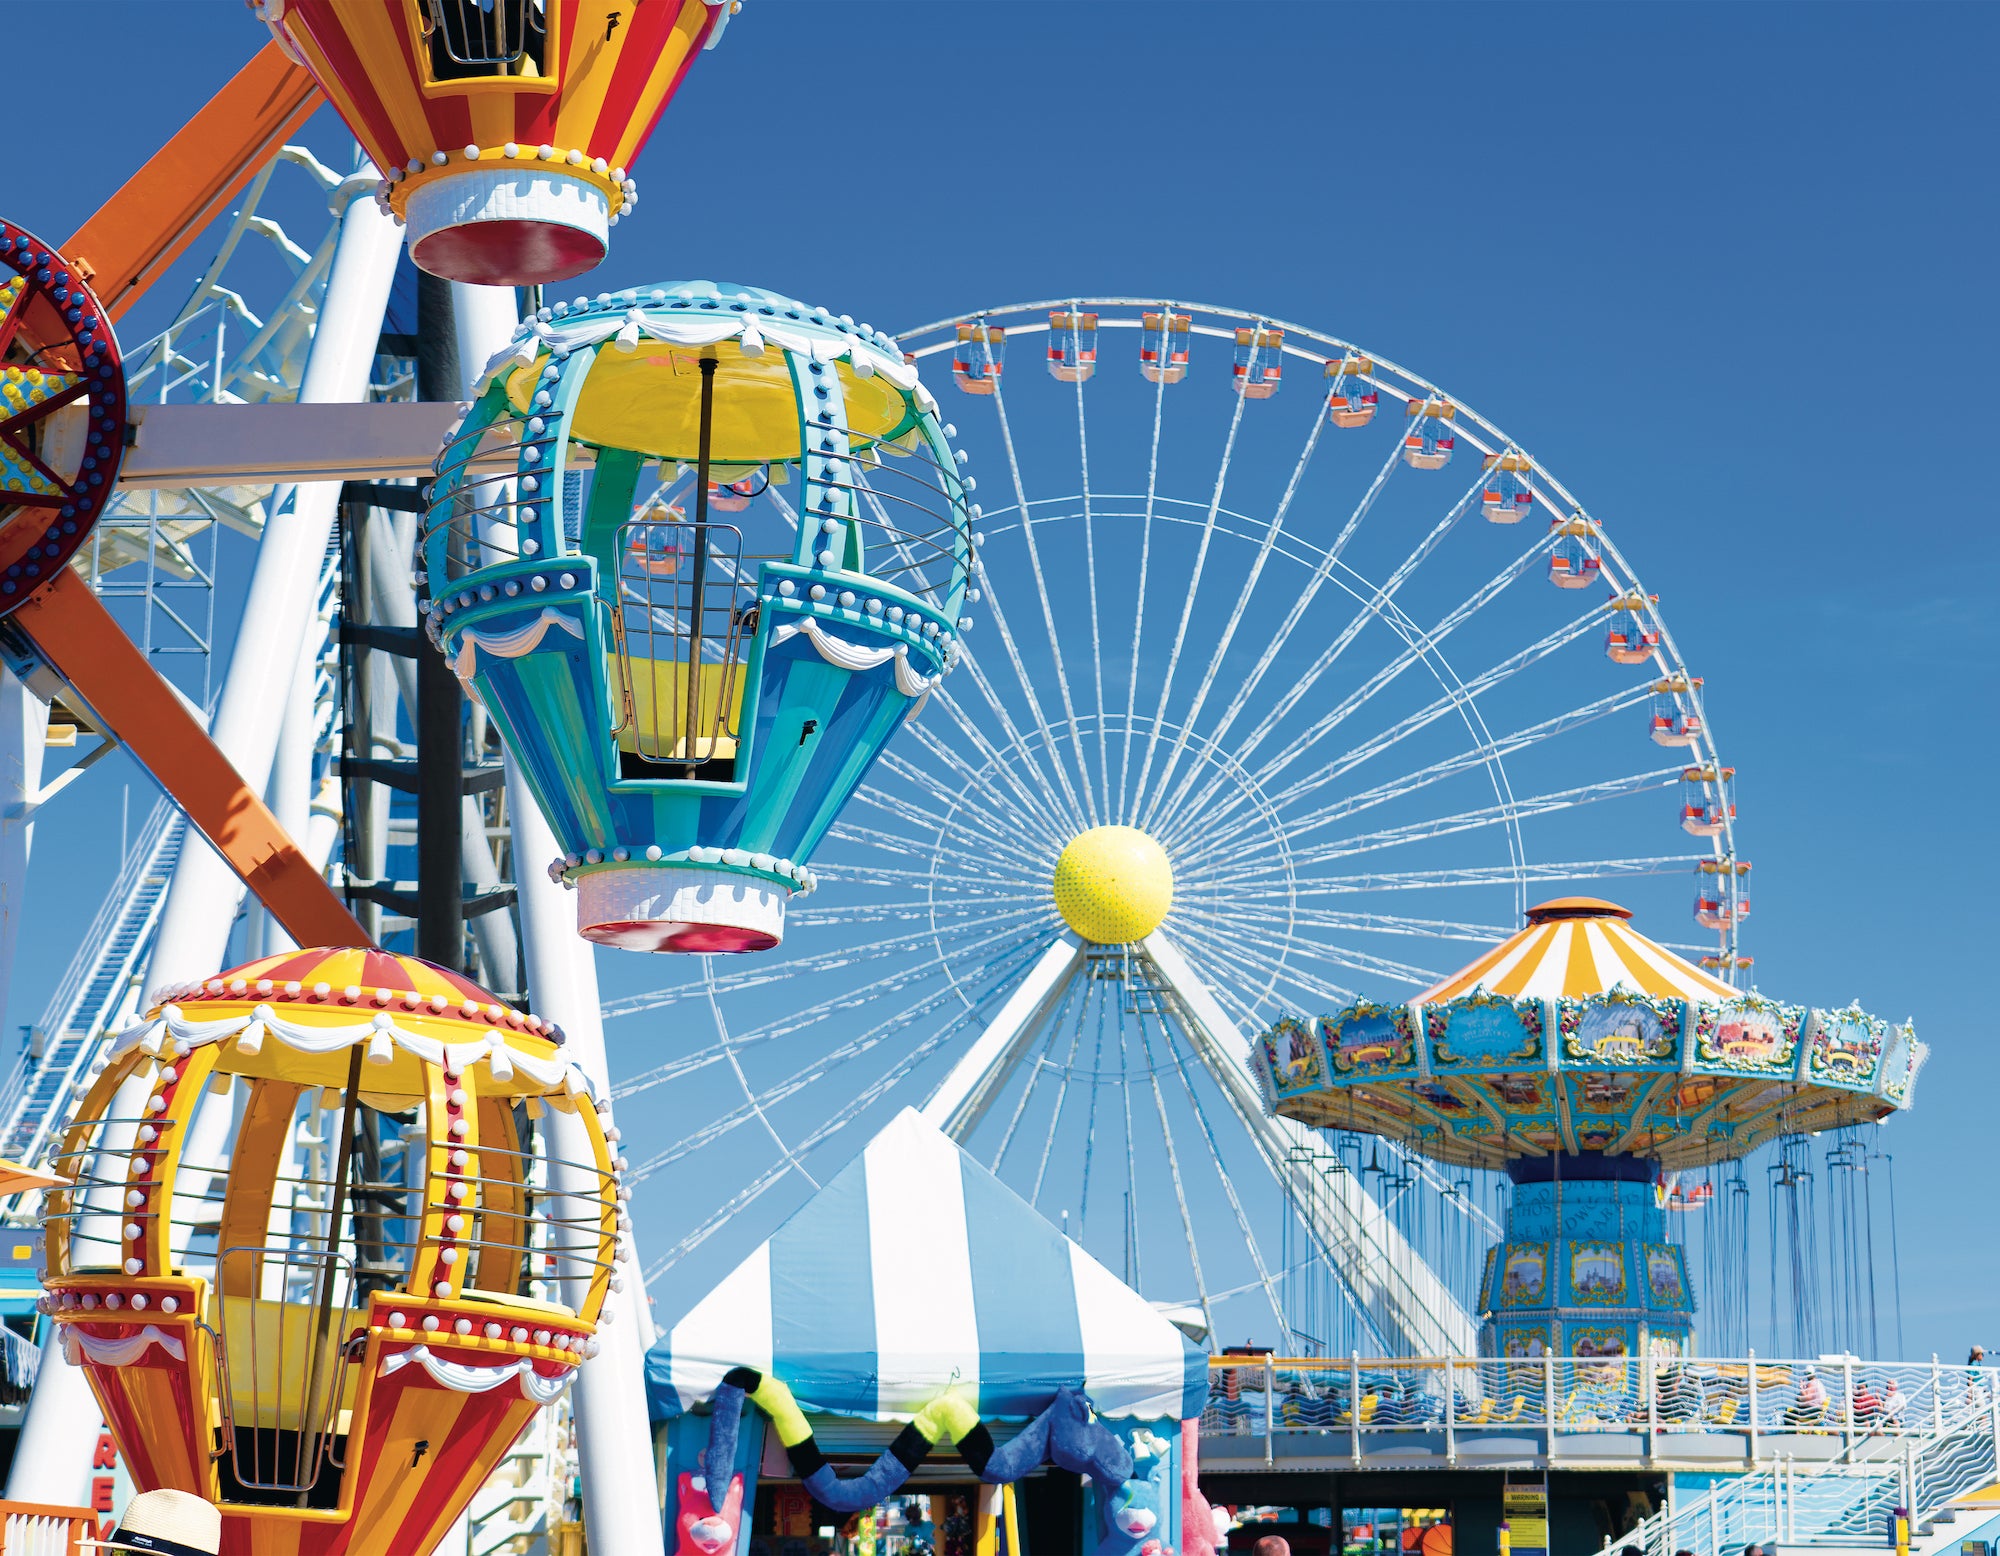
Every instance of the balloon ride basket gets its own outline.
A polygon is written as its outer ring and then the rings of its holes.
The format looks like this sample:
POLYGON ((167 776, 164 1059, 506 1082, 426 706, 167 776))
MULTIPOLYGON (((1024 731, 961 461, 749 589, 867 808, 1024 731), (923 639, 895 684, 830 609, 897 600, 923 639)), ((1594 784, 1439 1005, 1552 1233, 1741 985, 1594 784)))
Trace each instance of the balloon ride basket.
POLYGON ((696 954, 724 954, 766 951, 782 941, 787 890, 752 878, 710 870, 634 865, 592 870, 577 876, 579 933, 590 941, 634 950, 696 954))

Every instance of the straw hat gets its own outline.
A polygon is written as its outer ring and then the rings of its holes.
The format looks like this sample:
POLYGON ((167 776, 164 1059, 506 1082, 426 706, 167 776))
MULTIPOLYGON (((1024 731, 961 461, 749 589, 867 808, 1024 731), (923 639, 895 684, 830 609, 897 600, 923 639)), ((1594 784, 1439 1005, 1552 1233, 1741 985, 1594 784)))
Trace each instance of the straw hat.
POLYGON ((84 1540, 83 1545, 114 1551, 152 1553, 156 1556, 218 1556, 221 1540, 221 1519, 217 1507, 198 1496, 175 1489, 157 1489, 136 1494, 128 1503, 119 1524, 106 1541, 84 1540))

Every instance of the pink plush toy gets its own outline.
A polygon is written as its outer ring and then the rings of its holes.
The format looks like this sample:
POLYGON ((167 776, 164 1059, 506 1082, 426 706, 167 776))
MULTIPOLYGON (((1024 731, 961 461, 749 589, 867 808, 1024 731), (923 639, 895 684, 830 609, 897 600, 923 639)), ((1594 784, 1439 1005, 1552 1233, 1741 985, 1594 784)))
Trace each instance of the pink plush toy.
POLYGON ((1181 1556, 1216 1556, 1218 1548, 1215 1540, 1216 1522, 1210 1505, 1199 1487, 1198 1474, 1199 1424, 1197 1420, 1186 1420, 1181 1423, 1182 1460, 1181 1465, 1181 1556))
POLYGON ((704 1477, 683 1473, 678 1478, 679 1508, 677 1523, 679 1538, 674 1556, 717 1556, 736 1547, 741 1522, 744 1487, 744 1476, 732 1475, 727 1493, 719 1510, 712 1503, 704 1477))

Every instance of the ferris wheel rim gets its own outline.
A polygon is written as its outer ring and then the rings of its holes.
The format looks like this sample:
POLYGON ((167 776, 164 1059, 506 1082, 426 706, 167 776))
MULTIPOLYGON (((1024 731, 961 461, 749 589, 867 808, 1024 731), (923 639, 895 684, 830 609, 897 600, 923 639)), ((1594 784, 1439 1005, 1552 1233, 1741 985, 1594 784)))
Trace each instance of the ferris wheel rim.
MULTIPOLYGON (((1538 484, 1535 501, 1555 518, 1564 518, 1539 487, 1558 493, 1572 513, 1589 514, 1586 507, 1543 460, 1465 400, 1399 362, 1347 338, 1273 314, 1164 295, 1078 295, 992 305, 893 332, 893 337, 918 361, 951 349, 952 339, 928 339, 963 325, 1000 322, 1008 331, 1024 335, 1049 332, 1049 311, 1115 307, 1182 311, 1285 331, 1284 354, 1306 361, 1325 361, 1324 357, 1293 345, 1290 336, 1300 336, 1343 353, 1356 353, 1413 387, 1445 399, 1495 442, 1490 448, 1475 436, 1467 441, 1484 456, 1512 448, 1530 459, 1538 484)), ((1649 615, 1661 638, 1653 660, 1662 678, 1681 677, 1690 684, 1686 694, 1701 714, 1701 730, 1687 748, 1693 761, 1720 769, 1725 766, 1701 685, 1691 674, 1665 617, 1647 591, 1637 570, 1599 520, 1592 539, 1605 563, 1615 564, 1614 575, 1625 580, 1622 590, 1613 583, 1613 592, 1643 595, 1654 605, 1649 615)), ((1738 858, 1734 817, 1724 811, 1721 832, 1708 839, 1710 858, 1719 862, 1738 858)), ((1740 924, 1732 923, 1722 935, 1722 952, 1733 959, 1740 945, 1740 924)), ((1226 339, 1233 332, 1195 322, 1191 331, 1213 338, 1226 339)), ((1099 327, 1138 328, 1140 320, 1099 320, 1099 327)))

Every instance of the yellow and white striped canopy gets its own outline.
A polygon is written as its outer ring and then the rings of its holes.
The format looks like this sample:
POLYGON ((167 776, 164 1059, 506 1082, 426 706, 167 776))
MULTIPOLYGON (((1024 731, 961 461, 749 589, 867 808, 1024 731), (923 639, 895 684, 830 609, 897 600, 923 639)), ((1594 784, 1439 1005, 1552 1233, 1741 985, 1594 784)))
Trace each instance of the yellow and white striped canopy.
POLYGON ((1463 996, 1478 987, 1507 996, 1580 999, 1602 994, 1618 984, 1663 999, 1734 1001, 1740 992, 1655 943, 1629 926, 1630 911, 1600 898, 1574 897, 1553 900, 1528 910, 1528 926, 1412 1001, 1427 1005, 1463 996))

